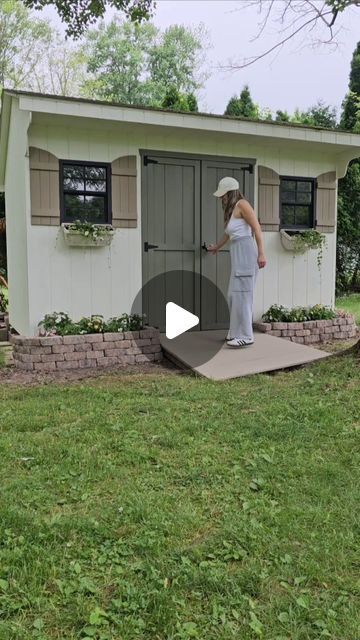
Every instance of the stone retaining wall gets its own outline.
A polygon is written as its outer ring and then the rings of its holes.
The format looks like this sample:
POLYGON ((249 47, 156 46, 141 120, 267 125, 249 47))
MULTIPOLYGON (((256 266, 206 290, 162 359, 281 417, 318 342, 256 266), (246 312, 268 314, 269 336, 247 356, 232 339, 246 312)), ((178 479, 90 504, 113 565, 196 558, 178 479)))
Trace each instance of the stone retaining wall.
POLYGON ((344 317, 337 317, 333 319, 298 322, 254 323, 254 329, 274 336, 281 337, 294 342, 305 344, 323 342, 334 339, 344 339, 356 337, 357 333, 357 329, 354 315, 348 314, 344 317))
POLYGON ((120 333, 101 333, 78 335, 38 337, 27 337, 15 335, 10 335, 10 341, 13 346, 14 365, 20 369, 49 371, 82 368, 90 368, 110 366, 118 364, 135 364, 158 361, 163 357, 160 341, 160 335, 157 329, 150 327, 139 331, 132 331, 120 333))

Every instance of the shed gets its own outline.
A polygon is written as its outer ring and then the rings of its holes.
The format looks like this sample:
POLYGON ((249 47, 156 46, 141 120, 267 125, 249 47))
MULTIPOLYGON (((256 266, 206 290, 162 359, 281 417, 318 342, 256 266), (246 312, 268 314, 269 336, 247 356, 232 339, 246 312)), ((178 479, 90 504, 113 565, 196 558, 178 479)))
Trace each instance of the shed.
MULTIPOLYGON (((150 324, 156 324, 157 310, 171 299, 173 293, 166 291, 166 273, 170 270, 184 270, 204 275, 226 294, 230 255, 226 247, 215 258, 204 250, 205 244, 216 241, 223 233, 223 221, 220 203, 212 195, 220 178, 228 174, 237 178, 243 193, 253 206, 263 229, 267 266, 260 271, 255 292, 254 321, 260 321, 263 313, 274 303, 289 307, 318 304, 334 306, 335 286, 337 182, 346 172, 349 161, 360 156, 360 135, 339 130, 194 113, 183 113, 91 100, 3 89, 0 130, 0 189, 5 191, 10 324, 22 335, 36 335, 38 322, 48 313, 65 310, 74 321, 92 314, 101 314, 106 318, 129 313, 144 284, 156 276, 164 277, 164 284, 142 300, 142 310, 150 324), (112 224, 114 233, 111 243, 101 248, 68 246, 63 225, 83 215, 100 224, 112 224), (326 246, 319 270, 316 251, 310 250, 299 256, 285 249, 280 238, 283 228, 294 229, 316 228, 326 235, 326 246)), ((216 300, 205 300, 201 287, 195 287, 191 293, 178 291, 176 302, 200 316, 200 329, 222 328, 224 324, 216 300)))

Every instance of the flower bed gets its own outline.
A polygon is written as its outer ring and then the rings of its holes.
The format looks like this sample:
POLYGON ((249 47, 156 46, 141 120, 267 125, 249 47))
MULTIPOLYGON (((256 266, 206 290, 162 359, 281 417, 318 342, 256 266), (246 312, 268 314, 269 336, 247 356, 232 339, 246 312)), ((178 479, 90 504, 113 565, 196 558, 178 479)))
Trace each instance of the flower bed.
POLYGON ((136 331, 128 331, 112 333, 89 333, 81 335, 60 335, 32 337, 10 335, 10 341, 13 346, 14 365, 20 369, 39 371, 49 371, 82 368, 90 368, 129 364, 137 364, 158 361, 163 357, 160 341, 160 334, 158 329, 149 327, 136 331))
POLYGON ((323 342, 334 339, 346 339, 356 337, 357 333, 357 329, 355 319, 352 314, 342 312, 341 314, 336 317, 331 319, 311 320, 300 322, 268 322, 254 323, 254 329, 263 332, 295 342, 305 344, 309 344, 323 342))

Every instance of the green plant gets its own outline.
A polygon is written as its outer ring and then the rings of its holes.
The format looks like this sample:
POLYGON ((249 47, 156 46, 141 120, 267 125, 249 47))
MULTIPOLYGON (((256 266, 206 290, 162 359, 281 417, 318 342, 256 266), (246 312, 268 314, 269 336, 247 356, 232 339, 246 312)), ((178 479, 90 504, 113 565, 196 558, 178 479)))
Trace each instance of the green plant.
POLYGON ((95 315, 95 314, 88 317, 82 317, 76 324, 79 330, 78 332, 82 334, 93 333, 99 333, 103 332, 104 328, 104 320, 102 315, 95 315))
POLYGON ((67 313, 63 312, 55 312, 51 314, 46 314, 42 320, 38 323, 39 331, 40 335, 44 334, 47 335, 65 335, 77 333, 76 328, 73 322, 70 318, 67 313))
POLYGON ((98 225, 94 223, 84 220, 77 219, 74 223, 65 223, 64 227, 65 226, 68 230, 77 231, 87 237, 91 237, 95 239, 100 236, 105 236, 109 234, 113 229, 112 225, 98 225))
POLYGON ((139 330, 143 328, 145 315, 134 314, 130 315, 125 313, 118 317, 113 317, 108 320, 104 325, 104 332, 133 331, 139 330))
POLYGON ((139 330, 144 327, 144 315, 134 314, 127 314, 125 313, 118 317, 113 317, 106 321, 104 320, 103 316, 94 314, 89 317, 83 317, 75 323, 66 312, 53 312, 55 313, 45 315, 43 319, 38 324, 40 335, 70 335, 96 333, 132 331, 139 330))
POLYGON ((0 311, 1 313, 5 313, 7 311, 8 305, 8 301, 4 290, 0 288, 0 311))
POLYGON ((318 268, 320 269, 323 256, 323 248, 326 242, 325 236, 314 229, 310 229, 299 232, 295 235, 293 243, 295 253, 301 253, 305 248, 314 249, 318 249, 317 262, 318 268))
POLYGON ((330 308, 319 304, 317 304, 311 307, 295 307, 291 309, 288 309, 281 305, 274 304, 263 314, 262 318, 264 322, 272 323, 275 322, 302 322, 310 320, 332 319, 336 317, 337 313, 330 308))

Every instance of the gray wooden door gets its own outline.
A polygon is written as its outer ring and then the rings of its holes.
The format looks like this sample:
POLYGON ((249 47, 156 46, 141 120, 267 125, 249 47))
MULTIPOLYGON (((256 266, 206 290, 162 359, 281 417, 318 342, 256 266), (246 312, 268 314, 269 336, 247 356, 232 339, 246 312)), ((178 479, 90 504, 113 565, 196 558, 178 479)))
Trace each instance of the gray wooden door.
POLYGON ((142 165, 142 228, 143 250, 143 302, 143 310, 150 324, 165 331, 165 306, 167 301, 172 301, 200 317, 200 293, 199 278, 195 276, 200 270, 200 160, 144 155, 142 165))
POLYGON ((224 233, 223 215, 220 200, 212 195, 221 177, 232 176, 236 178, 245 197, 252 203, 253 199, 253 176, 249 174, 249 161, 239 162, 176 157, 148 153, 142 157, 142 230, 143 252, 143 291, 142 304, 148 323, 165 331, 165 303, 172 301, 200 317, 200 324, 193 330, 227 328, 228 324, 227 313, 219 292, 226 298, 230 266, 229 250, 226 246, 215 256, 208 254, 202 247, 204 243, 209 244, 219 239, 224 233), (216 286, 212 287, 202 285, 199 273, 216 286))
MULTIPOLYGON (((247 199, 253 204, 253 176, 250 172, 249 162, 236 162, 217 160, 212 161, 202 160, 202 191, 201 228, 202 244, 212 244, 221 238, 224 233, 224 220, 221 199, 213 196, 220 179, 226 176, 237 178, 240 186, 240 190, 247 199)), ((227 291, 230 272, 230 260, 228 244, 226 244, 215 257, 202 249, 202 275, 216 285, 215 287, 202 287, 201 300, 201 326, 202 330, 228 328, 228 315, 223 298, 227 299, 227 291)))

